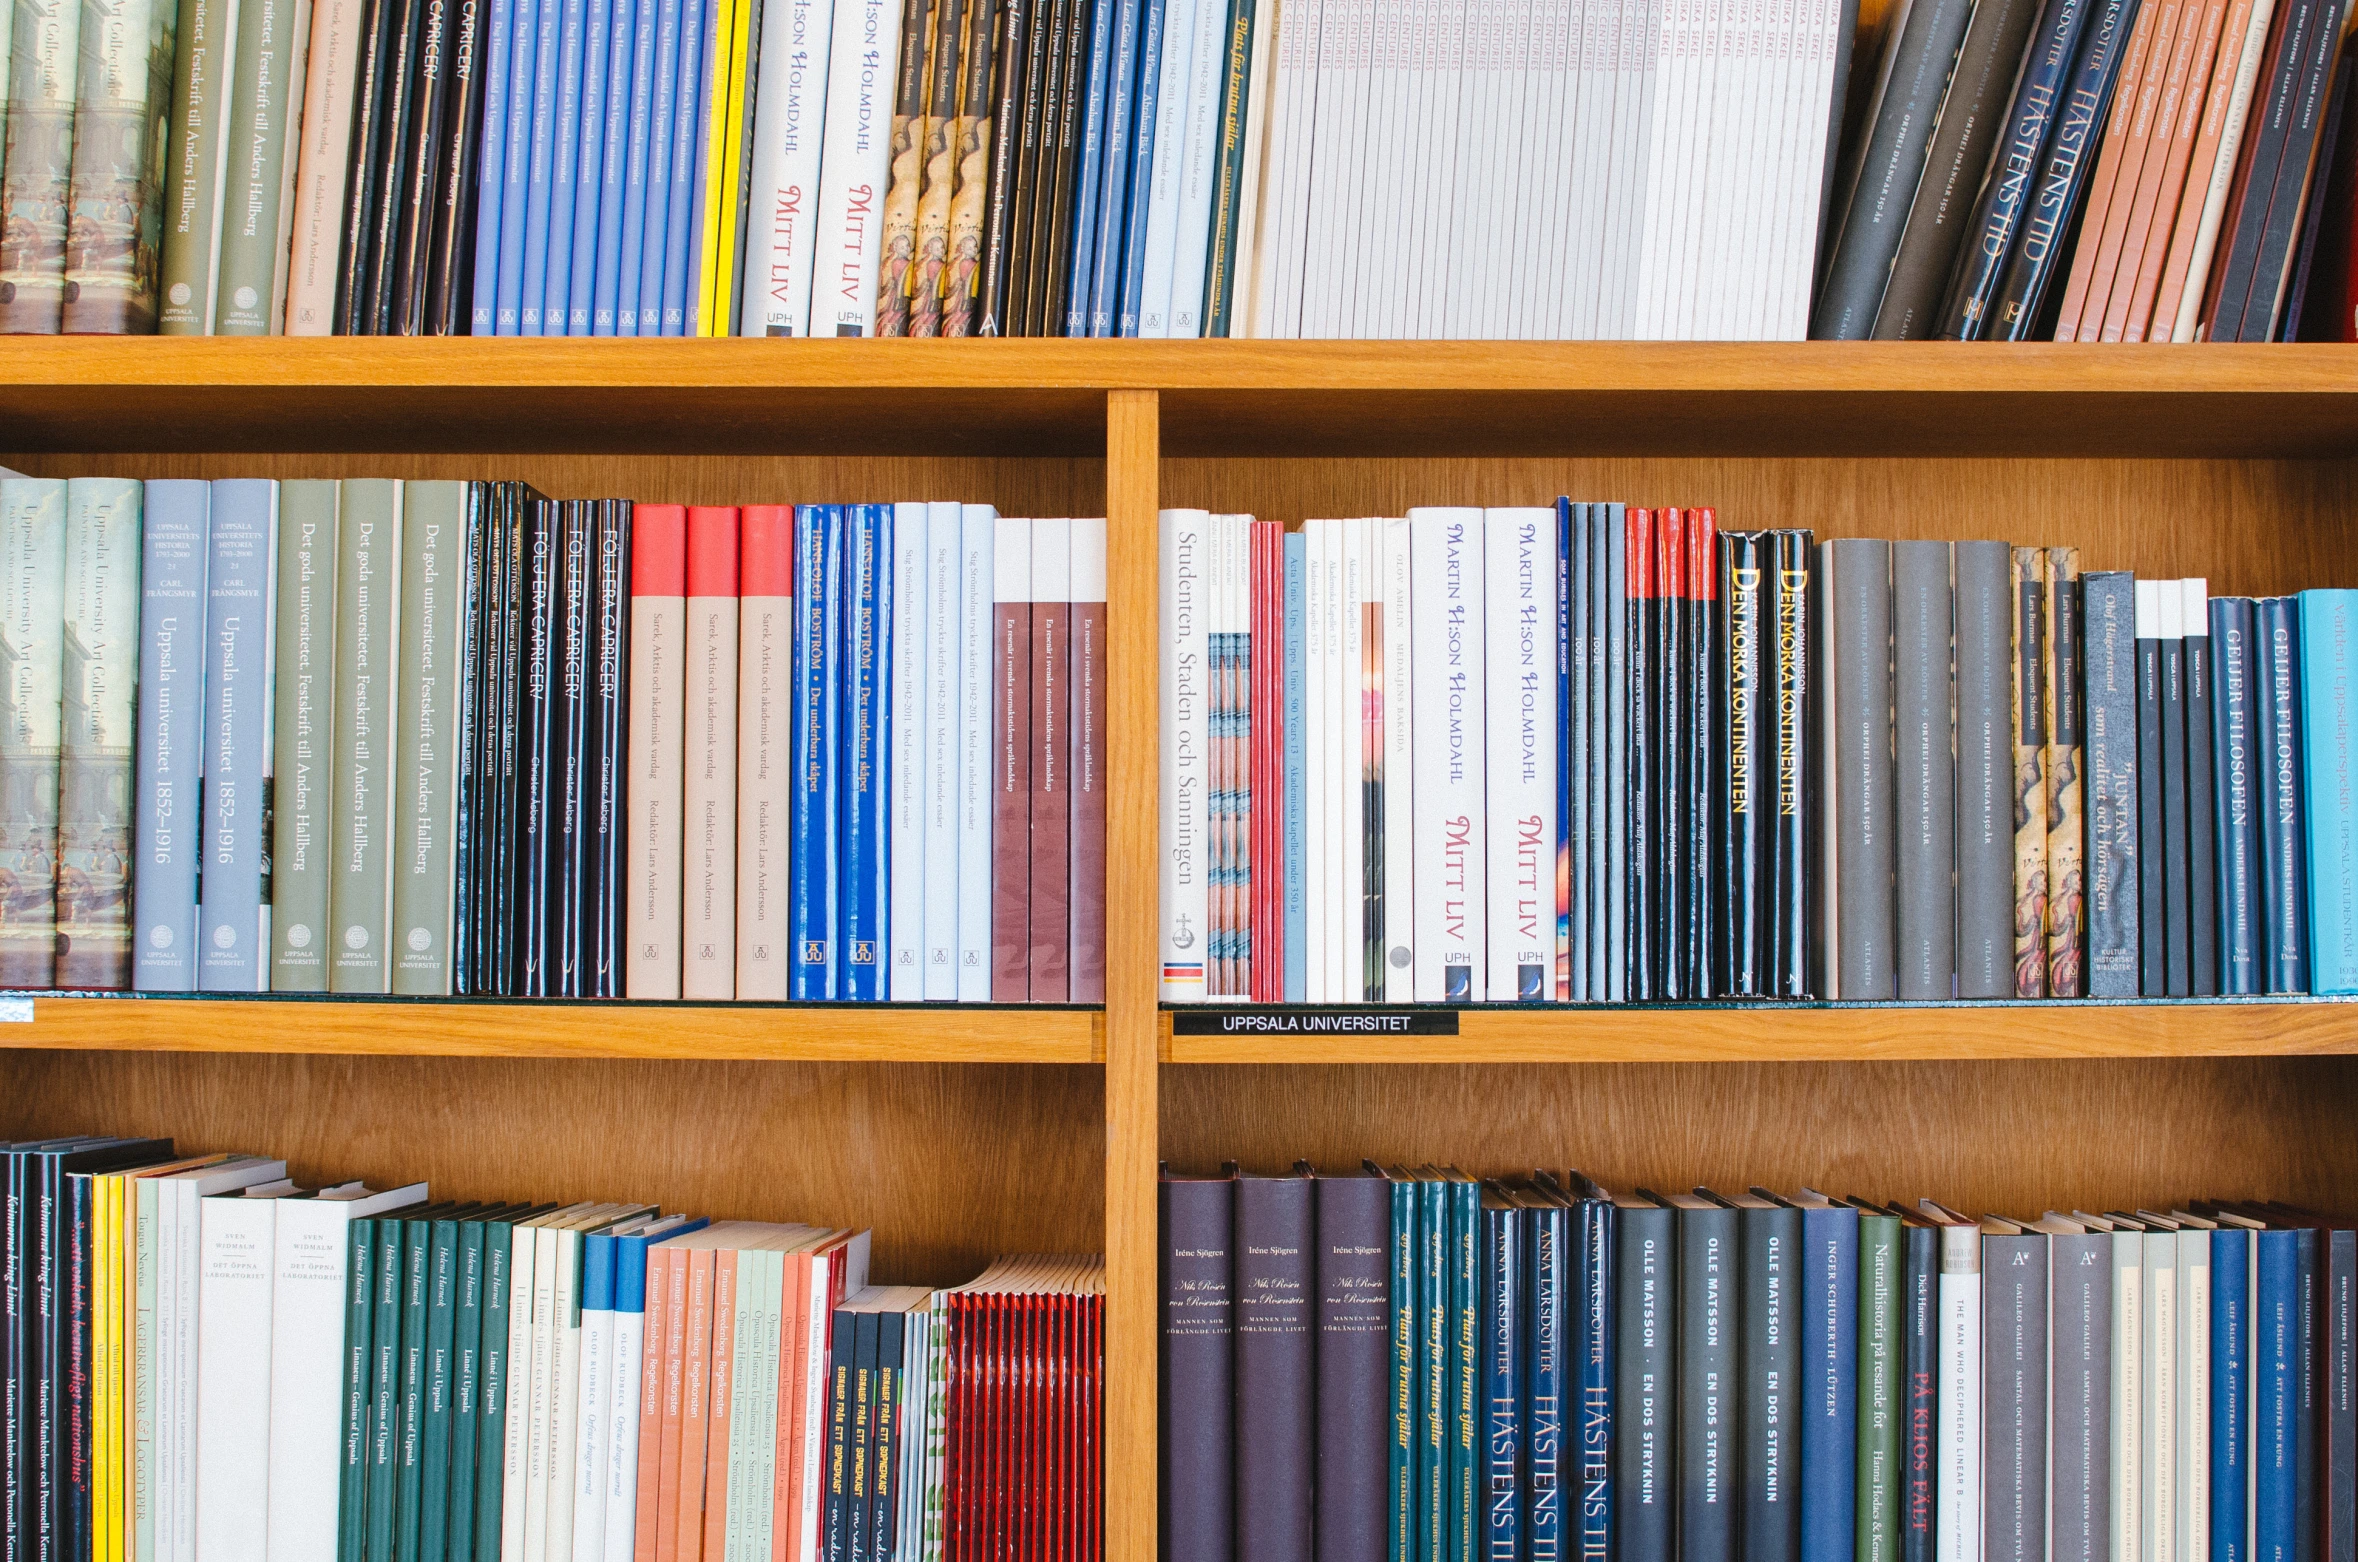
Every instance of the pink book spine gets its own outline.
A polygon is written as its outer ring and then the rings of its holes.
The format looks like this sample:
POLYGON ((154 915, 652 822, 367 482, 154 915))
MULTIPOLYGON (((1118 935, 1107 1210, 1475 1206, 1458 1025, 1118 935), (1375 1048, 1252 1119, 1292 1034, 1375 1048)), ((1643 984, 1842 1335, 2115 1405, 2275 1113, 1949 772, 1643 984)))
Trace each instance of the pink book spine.
POLYGON ((803 1345, 807 1337, 811 1260, 808 1252, 787 1255, 780 1318, 778 1402, 775 1432, 775 1481, 772 1495, 771 1562, 788 1562, 797 1553, 794 1518, 798 1512, 803 1345))
POLYGON ((1107 716, 1106 609, 1107 532, 1103 518, 1073 521, 1072 674, 1073 763, 1071 771, 1070 1000, 1079 1003, 1104 1003, 1106 990, 1106 720, 1107 716))
POLYGON ((631 998, 675 999, 680 996, 681 969, 685 660, 686 510, 678 505, 640 505, 634 507, 631 544, 630 695, 627 806, 629 857, 628 953, 625 965, 625 992, 631 998))
POLYGON ((685 1388, 688 1267, 693 1250, 674 1251, 669 1270, 663 1393, 663 1430, 658 1495, 654 1511, 657 1562, 675 1562, 678 1546, 677 1516, 680 1482, 685 1388))
POLYGON ((1035 521, 1033 532, 1031 639, 1031 746, 1029 919, 1029 990, 1034 1002, 1070 1002, 1071 801, 1069 780, 1072 758, 1071 630, 1072 526, 1069 520, 1035 521))

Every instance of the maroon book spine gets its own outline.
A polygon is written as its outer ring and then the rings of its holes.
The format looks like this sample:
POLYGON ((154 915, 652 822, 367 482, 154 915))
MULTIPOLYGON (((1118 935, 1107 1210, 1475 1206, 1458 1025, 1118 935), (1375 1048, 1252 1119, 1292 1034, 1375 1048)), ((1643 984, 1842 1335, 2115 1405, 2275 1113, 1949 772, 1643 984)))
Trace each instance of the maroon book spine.
POLYGON ((1029 984, 1032 1001, 1070 1002, 1071 817, 1070 774, 1072 756, 1071 521, 1035 521, 1031 620, 1030 925, 1029 984))
POLYGON ((1073 765, 1071 770, 1070 999, 1080 1004, 1105 1002, 1106 898, 1106 523, 1102 518, 1073 521, 1072 690, 1073 765))
POLYGON ((993 821, 992 928, 992 997, 995 1002, 1024 1002, 1033 996, 1029 982, 1032 752, 1031 594, 1030 521, 999 519, 994 542, 994 726, 997 744, 993 821))

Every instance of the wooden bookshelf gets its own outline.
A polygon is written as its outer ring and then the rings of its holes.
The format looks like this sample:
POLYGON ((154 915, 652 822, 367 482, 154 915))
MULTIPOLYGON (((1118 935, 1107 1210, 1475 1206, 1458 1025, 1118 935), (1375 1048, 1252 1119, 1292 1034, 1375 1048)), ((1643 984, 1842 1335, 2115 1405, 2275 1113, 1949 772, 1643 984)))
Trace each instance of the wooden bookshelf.
POLYGON ((1617 1182, 1768 1178, 1893 1195, 1929 1192, 2014 1211, 2036 1199, 2115 1207, 2210 1192, 2348 1205, 2358 1193, 2358 1005, 2320 1002, 1468 1010, 1457 1037, 1284 1041, 1173 1036, 1156 999, 1156 509, 1189 504, 1279 518, 1400 513, 1409 503, 1533 504, 1565 491, 1717 506, 1722 527, 1802 524, 1824 535, 2003 536, 2080 546, 2086 566, 2208 576, 2222 593, 2358 584, 2358 348, 1739 344, 150 340, 0 338, 0 464, 44 475, 522 477, 552 495, 733 503, 959 495, 1020 514, 1110 517, 1109 1001, 1095 1010, 35 997, 29 1024, 0 1019, 0 1137, 114 1127, 289 1154, 299 1175, 430 1176, 441 1193, 636 1194, 718 1213, 873 1224, 880 1279, 955 1282, 996 1251, 1102 1247, 1109 1256, 1108 1562, 1152 1562, 1156 1544, 1156 1165, 1447 1159, 1484 1174, 1577 1164, 1617 1182))

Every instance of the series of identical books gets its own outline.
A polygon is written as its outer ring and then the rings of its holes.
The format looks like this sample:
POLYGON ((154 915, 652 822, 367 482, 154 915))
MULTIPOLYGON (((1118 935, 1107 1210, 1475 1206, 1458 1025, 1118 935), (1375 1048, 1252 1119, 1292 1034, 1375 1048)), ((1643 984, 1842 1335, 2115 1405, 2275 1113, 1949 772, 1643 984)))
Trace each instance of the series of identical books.
POLYGON ((1810 334, 1828 338, 2127 341, 2351 339, 2358 329, 2352 310, 2351 211, 2358 122, 2347 106, 2358 65, 2340 46, 2348 9, 2342 0, 1913 0, 1889 12, 1870 105, 1847 153, 1810 334))
POLYGON ((954 1290, 869 1286, 867 1231, 663 1215, 646 1203, 430 1202, 426 1186, 297 1188, 283 1161, 227 1154, 174 1159, 171 1140, 76 1138, 7 1146, 6 1557, 231 1562, 418 1557, 636 1562, 741 1556, 823 1562, 925 1562, 1080 1555, 1099 1523, 1095 1428, 1102 1411, 1102 1258, 1006 1257, 954 1290), (1013 1536, 1001 1504, 1011 1494, 1027 1503, 1037 1535, 1013 1536))
POLYGON ((711 508, 546 499, 519 483, 0 478, 0 643, 10 666, 0 738, 1 981, 12 987, 629 997, 1103 1001, 1104 522, 1019 520, 956 504, 711 508))
POLYGON ((1165 1001, 1442 1002, 1820 997, 1871 1001, 2358 991, 2358 931, 2345 892, 2358 881, 2358 834, 2334 780, 2358 751, 2339 709, 2357 674, 2347 593, 2210 600, 2204 583, 2081 571, 2078 550, 1718 530, 1714 512, 1561 501, 1552 509, 1419 509, 1400 519, 1309 520, 1296 532, 1243 516, 1167 510, 1162 516, 1162 988, 1165 1001))
POLYGON ((1903 1556, 2053 1562, 2347 1555, 2358 1496, 2349 1288, 2358 1282, 2358 1226, 2279 1204, 2195 1201, 2180 1209, 1973 1218, 1927 1200, 1912 1207, 1798 1192, 1613 1194, 1576 1172, 1489 1183, 1447 1168, 1377 1168, 1359 1174, 1166 1178, 1163 1183, 1163 1551, 1174 1562, 1268 1555, 1502 1562, 1570 1555, 1687 1562, 1893 1562, 1903 1556))

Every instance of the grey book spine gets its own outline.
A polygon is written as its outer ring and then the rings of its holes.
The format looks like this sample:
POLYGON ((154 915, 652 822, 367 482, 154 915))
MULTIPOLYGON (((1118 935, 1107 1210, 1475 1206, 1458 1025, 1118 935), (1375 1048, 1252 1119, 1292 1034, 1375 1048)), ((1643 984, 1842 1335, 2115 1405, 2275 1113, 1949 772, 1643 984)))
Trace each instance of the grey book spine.
MULTIPOLYGON (((2166 992, 2172 997, 2192 994, 2190 851, 2186 671, 2183 636, 2172 634, 2157 642, 2160 659, 2162 784, 2164 814, 2162 860, 2166 901, 2166 992)), ((2175 592, 2176 582, 2163 582, 2163 590, 2175 592)))
POLYGON ((1313 1554, 1313 1451, 1315 1444, 1315 1216, 1309 1177, 1242 1177, 1236 1179, 1234 1245, 1236 1431, 1234 1446, 1236 1547, 1242 1562, 1311 1562, 1313 1554))
POLYGON ((1607 913, 1606 996, 1609 1001, 1620 1002, 1629 998, 1628 969, 1629 936, 1627 906, 1628 842, 1627 777, 1629 758, 1627 523, 1625 504, 1612 503, 1599 506, 1604 515, 1602 544, 1606 555, 1605 672, 1606 787, 1605 841, 1609 858, 1604 881, 1607 913))
POLYGON ((1898 987, 1902 1000, 1945 1000, 1954 996, 1958 965, 1957 782, 1952 726, 1953 707, 1951 558, 1948 543, 1903 540, 1893 543, 1895 670, 1895 773, 1899 849, 1897 855, 1898 987))
POLYGON ((199 891, 199 989, 206 991, 268 991, 271 727, 270 690, 277 486, 272 480, 227 479, 214 482, 211 504, 207 591, 203 813, 204 848, 199 891))
POLYGON ((1862 144, 1861 159, 1831 246, 1832 256, 1809 331, 1812 339, 1861 340, 1872 336, 1913 201, 1926 167, 1939 110, 1975 7, 1973 0, 1915 0, 1894 40, 1885 82, 1862 144))
POLYGON ((1955 544, 1957 997, 1998 998, 2012 996, 2014 940, 2012 797, 2013 681, 2010 674, 2010 546, 2002 541, 1968 541, 1955 544))
POLYGON ((1823 545, 1830 592, 1833 687, 1830 692, 1835 740, 1826 762, 1833 773, 1837 872, 1833 923, 1838 946, 1839 984, 1824 995, 1830 998, 1884 1000, 1896 997, 1894 879, 1896 852, 1891 644, 1890 543, 1871 539, 1842 539, 1823 545))
POLYGON ((1387 1412, 1390 1359, 1390 1242, 1392 1183, 1379 1175, 1316 1178, 1317 1316, 1315 1470, 1315 1554, 1318 1562, 1364 1562, 1382 1555, 1386 1547, 1385 1498, 1391 1428, 1387 1412))
POLYGON ((2134 580, 2128 572, 2100 571, 2082 576, 2083 642, 2085 649, 2088 818, 2089 993, 2098 997, 2136 996, 2139 990, 2141 936, 2138 840, 2138 760, 2134 580))
POLYGON ((1164 1180, 1161 1184, 1162 1278, 1161 1392, 1162 1446, 1161 1555, 1170 1562, 1228 1562, 1233 1554, 1232 1492, 1234 1431, 1232 1253, 1235 1183, 1231 1178, 1164 1180))
POLYGON ((250 0, 240 7, 225 133, 227 139, 213 335, 281 335, 292 171, 289 152, 298 148, 311 4, 250 0))
POLYGON ((2042 1232, 1984 1236, 1982 1242, 1984 1423, 1983 1562, 2046 1562, 2048 1359, 2048 1237, 2042 1232))
POLYGON ((335 822, 330 914, 333 943, 331 989, 340 993, 384 993, 390 991, 389 927, 393 764, 398 728, 397 631, 402 485, 395 480, 346 480, 341 495, 335 643, 334 767, 331 794, 335 822))
POLYGON ((2064 1234, 2049 1238, 2049 1465, 2047 1534, 2049 1562, 2108 1562, 2111 1556, 2112 1238, 2104 1233, 2064 1234))
POLYGON ((1613 1336, 1616 1423, 1613 1429, 1612 1485, 1615 1562, 1671 1562, 1676 1523, 1672 1468, 1677 1411, 1674 1352, 1677 1269, 1673 1211, 1657 1207, 1628 1207, 1616 1211, 1615 1314, 1613 1336))
POLYGON ((281 484, 277 580, 274 723, 273 922, 271 985, 274 991, 327 992, 331 840, 329 778, 332 770, 335 577, 339 484, 331 480, 295 480, 281 484))
POLYGON ((2141 582, 2137 607, 2136 670, 2137 827, 2139 850, 2138 900, 2140 913, 2139 990, 2145 996, 2163 996, 2168 992, 2165 804, 2164 709, 2161 648, 2147 600, 2151 583, 2141 582))
POLYGON ((2199 592, 2189 590, 2185 622, 2185 688, 2186 766, 2191 962, 2191 991, 2196 995, 2211 996, 2220 994, 2219 883, 2212 689, 2212 655, 2208 605, 2199 592))
POLYGON ((1737 1454, 1734 1437, 1739 1405, 1738 1298, 1738 1216, 1734 1210, 1711 1208, 1678 1210, 1677 1437, 1680 1562, 1733 1562, 1738 1553, 1737 1454))
POLYGON ((398 995, 445 996, 451 992, 450 930, 453 912, 460 676, 460 621, 469 485, 459 481, 425 481, 406 484, 402 505, 398 679, 400 693, 394 749, 394 827, 390 925, 394 935, 392 987, 398 995))
POLYGON ((1801 1276, 1802 1214, 1797 1208, 1746 1208, 1738 1213, 1741 1247, 1741 1319, 1742 1431, 1740 1440, 1742 1553, 1746 1562, 1794 1562, 1800 1555, 1800 1496, 1804 1477, 1799 1458, 1801 1351, 1795 1295, 1801 1276))
POLYGON ((134 847, 132 981, 137 991, 195 991, 203 687, 203 641, 211 484, 200 480, 150 480, 143 503, 139 690, 134 847))
POLYGON ((163 234, 159 257, 162 301, 156 330, 165 335, 208 335, 213 327, 217 264, 224 221, 225 140, 233 111, 229 93, 239 8, 234 0, 181 0, 176 28, 176 59, 167 142, 163 234))
POLYGON ((62 642, 56 981, 63 988, 116 990, 131 985, 132 760, 137 722, 142 485, 136 479, 101 477, 69 480, 62 642))

